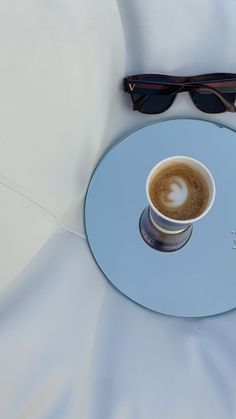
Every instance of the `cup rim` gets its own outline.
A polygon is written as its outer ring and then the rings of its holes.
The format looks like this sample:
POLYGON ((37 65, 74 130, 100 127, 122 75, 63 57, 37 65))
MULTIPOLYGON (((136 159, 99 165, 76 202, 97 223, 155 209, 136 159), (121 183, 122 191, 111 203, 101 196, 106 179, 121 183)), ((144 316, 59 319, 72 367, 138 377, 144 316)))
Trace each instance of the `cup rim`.
POLYGON ((178 155, 179 156, 173 156, 163 159, 154 166, 149 173, 149 174, 146 181, 146 194, 149 204, 155 213, 167 221, 174 223, 176 223, 182 225, 190 224, 199 220, 202 218, 209 212, 213 205, 215 199, 216 191, 215 183, 214 178, 209 169, 202 163, 198 160, 191 157, 178 155), (200 166, 206 171, 211 181, 212 185, 212 196, 210 202, 204 212, 197 217, 191 219, 185 220, 180 220, 168 217, 159 211, 153 204, 149 195, 149 188, 148 188, 151 177, 154 172, 158 167, 159 166, 169 161, 174 159, 178 160, 183 159, 191 161, 198 164, 200 166))

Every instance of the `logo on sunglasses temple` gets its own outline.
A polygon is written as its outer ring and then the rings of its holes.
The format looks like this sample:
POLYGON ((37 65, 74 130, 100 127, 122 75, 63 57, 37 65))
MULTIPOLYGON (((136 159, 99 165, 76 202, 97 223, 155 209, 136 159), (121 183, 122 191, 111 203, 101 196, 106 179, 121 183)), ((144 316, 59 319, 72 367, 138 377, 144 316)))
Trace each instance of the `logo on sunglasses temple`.
POLYGON ((128 85, 131 91, 133 91, 136 85, 134 84, 129 83, 128 85))

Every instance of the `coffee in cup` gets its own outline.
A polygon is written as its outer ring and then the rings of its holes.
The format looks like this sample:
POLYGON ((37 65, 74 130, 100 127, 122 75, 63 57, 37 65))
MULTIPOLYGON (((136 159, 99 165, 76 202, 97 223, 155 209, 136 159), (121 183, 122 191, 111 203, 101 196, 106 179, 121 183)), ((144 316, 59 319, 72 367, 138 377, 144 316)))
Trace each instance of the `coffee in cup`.
POLYGON ((198 168, 187 162, 170 160, 169 162, 163 163, 155 173, 149 185, 149 196, 155 208, 165 216, 177 220, 189 220, 199 217, 204 212, 208 205, 210 192, 205 178, 198 168))
POLYGON ((215 185, 213 177, 208 168, 198 161, 192 158, 184 156, 174 156, 161 161, 152 169, 148 176, 146 183, 146 193, 149 205, 143 213, 140 220, 140 231, 142 236, 147 243, 158 250, 170 251, 177 250, 185 245, 189 239, 192 233, 192 224, 204 217, 212 207, 215 197, 215 185))

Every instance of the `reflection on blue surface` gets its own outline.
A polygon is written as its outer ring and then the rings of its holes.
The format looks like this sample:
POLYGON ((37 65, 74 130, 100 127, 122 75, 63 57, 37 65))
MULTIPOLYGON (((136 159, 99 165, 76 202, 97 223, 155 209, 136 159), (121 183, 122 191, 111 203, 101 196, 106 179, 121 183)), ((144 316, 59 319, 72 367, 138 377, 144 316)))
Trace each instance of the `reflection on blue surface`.
POLYGON ((149 213, 150 209, 148 206, 142 213, 140 218, 139 225, 140 233, 144 241, 151 247, 158 251, 167 252, 171 252, 179 250, 186 245, 190 238, 192 233, 193 227, 190 225, 182 231, 178 233, 172 234, 165 233, 154 226, 152 222, 149 213))

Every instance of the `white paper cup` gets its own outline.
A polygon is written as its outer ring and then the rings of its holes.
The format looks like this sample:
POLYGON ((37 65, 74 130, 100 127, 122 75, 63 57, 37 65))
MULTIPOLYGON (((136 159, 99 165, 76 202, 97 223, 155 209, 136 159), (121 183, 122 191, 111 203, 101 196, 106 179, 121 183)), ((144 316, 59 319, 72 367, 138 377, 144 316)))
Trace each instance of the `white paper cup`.
POLYGON ((174 156, 163 160, 153 167, 149 174, 147 178, 146 185, 146 195, 148 200, 149 206, 149 213, 151 221, 155 227, 164 233, 173 234, 179 233, 187 228, 192 224, 206 216, 206 215, 210 210, 214 202, 215 196, 215 184, 214 179, 211 173, 207 167, 200 162, 192 158, 184 156, 174 156), (194 218, 186 220, 178 220, 170 218, 160 212, 154 205, 150 197, 149 190, 150 185, 152 181, 158 173, 162 170, 164 166, 168 165, 169 166, 171 162, 176 163, 185 163, 189 165, 192 169, 196 169, 198 173, 200 173, 204 179, 208 187, 209 197, 208 202, 203 212, 198 216, 194 218))

